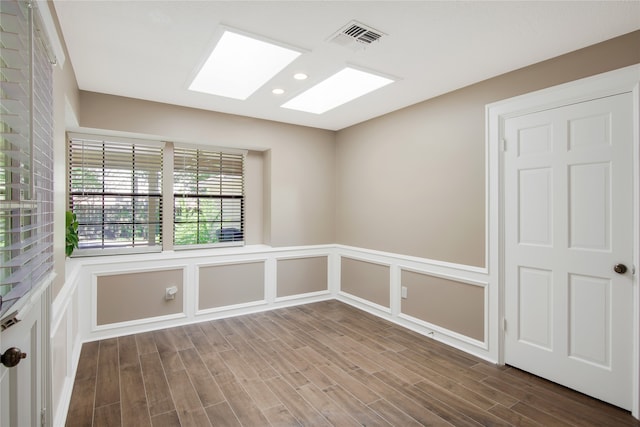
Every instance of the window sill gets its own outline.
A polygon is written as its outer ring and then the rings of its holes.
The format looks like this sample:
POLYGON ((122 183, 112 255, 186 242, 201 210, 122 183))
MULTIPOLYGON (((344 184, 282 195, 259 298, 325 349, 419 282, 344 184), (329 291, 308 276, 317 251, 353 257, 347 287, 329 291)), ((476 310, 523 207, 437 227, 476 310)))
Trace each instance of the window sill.
POLYGON ((172 260, 199 257, 214 257, 234 255, 245 255, 265 252, 273 249, 270 245, 261 245, 228 246, 211 248, 172 250, 167 251, 129 254, 82 256, 67 258, 67 267, 73 269, 75 266, 93 264, 92 265, 116 263, 121 262, 134 262, 172 260))

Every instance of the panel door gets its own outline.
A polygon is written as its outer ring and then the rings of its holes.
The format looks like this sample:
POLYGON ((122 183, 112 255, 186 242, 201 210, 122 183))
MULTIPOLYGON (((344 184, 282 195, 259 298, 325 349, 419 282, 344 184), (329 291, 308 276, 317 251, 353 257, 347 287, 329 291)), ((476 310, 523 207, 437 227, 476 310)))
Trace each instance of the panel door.
POLYGON ((632 157, 633 153, 632 96, 626 93, 513 118, 505 120, 504 186, 505 196, 505 359, 507 363, 626 409, 631 409, 632 383, 632 362, 633 212, 632 157), (627 266, 627 272, 617 274, 613 267, 619 264, 627 266))
POLYGON ((0 364, 0 426, 40 426, 40 411, 42 407, 42 388, 43 370, 41 365, 40 350, 42 339, 41 311, 40 298, 38 298, 38 303, 33 305, 22 320, 0 333, 0 353, 4 353, 9 348, 16 347, 28 355, 17 366, 8 368, 0 364))

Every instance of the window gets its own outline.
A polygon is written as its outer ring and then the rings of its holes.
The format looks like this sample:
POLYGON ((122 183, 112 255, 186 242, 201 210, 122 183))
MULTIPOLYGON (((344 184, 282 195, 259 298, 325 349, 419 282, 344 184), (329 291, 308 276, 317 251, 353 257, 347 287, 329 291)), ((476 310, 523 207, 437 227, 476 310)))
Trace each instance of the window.
POLYGON ((172 142, 167 143, 90 135, 69 134, 69 209, 76 214, 78 222, 79 247, 76 255, 96 255, 114 253, 158 252, 164 249, 185 249, 203 247, 207 245, 242 245, 244 241, 244 151, 224 151, 182 146, 174 147, 172 142), (172 229, 163 229, 163 222, 174 225, 172 229))
POLYGON ((105 253, 105 251, 120 252, 124 249, 128 252, 162 251, 162 146, 143 143, 112 139, 102 139, 97 137, 72 135, 69 142, 69 208, 78 216, 79 254, 105 253))
POLYGON ((2 87, 0 93, 0 317, 6 319, 10 308, 22 297, 32 290, 52 280, 53 262, 53 139, 52 62, 47 41, 35 8, 30 8, 27 2, 2 0, 0 6, 0 42, 1 48, 0 67, 2 87))
POLYGON ((244 242, 244 191, 243 174, 244 154, 213 151, 201 149, 175 147, 174 153, 174 244, 176 248, 196 245, 244 242))

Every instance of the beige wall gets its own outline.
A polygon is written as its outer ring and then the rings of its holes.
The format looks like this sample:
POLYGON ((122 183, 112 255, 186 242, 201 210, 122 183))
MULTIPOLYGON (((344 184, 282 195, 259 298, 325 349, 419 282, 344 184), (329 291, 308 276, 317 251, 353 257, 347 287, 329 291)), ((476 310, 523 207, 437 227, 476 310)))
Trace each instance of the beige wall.
POLYGON ((261 180, 250 178, 247 183, 247 221, 253 226, 248 231, 247 240, 253 243, 265 243, 276 246, 308 245, 334 243, 335 217, 335 201, 334 196, 335 180, 334 165, 335 147, 334 132, 291 125, 250 118, 116 96, 80 91, 80 105, 79 130, 103 132, 124 132, 131 135, 156 138, 177 142, 187 142, 222 147, 240 148, 258 151, 267 151, 268 155, 261 156, 263 165, 259 165, 258 158, 249 159, 248 168, 257 167, 263 172, 261 180), (254 225, 268 217, 261 230, 254 225))
MULTIPOLYGON (((65 272, 65 221, 67 180, 66 163, 67 156, 66 149, 66 133, 67 125, 75 123, 79 104, 79 93, 73 68, 68 58, 68 53, 63 42, 63 47, 66 59, 63 63, 60 57, 57 65, 53 67, 53 95, 54 127, 53 134, 54 154, 54 269, 56 276, 52 290, 53 299, 58 294, 64 284, 65 272)), ((54 19, 58 33, 61 34, 53 6, 50 3, 49 8, 54 15, 54 19)))
POLYGON ((336 241, 343 244, 475 266, 485 266, 485 105, 503 99, 630 65, 640 63, 640 30, 624 36, 479 83, 337 132, 336 159, 336 200, 337 206, 336 241))
POLYGON ((328 262, 327 257, 318 257, 286 259, 277 261, 277 297, 282 297, 327 290, 328 288, 328 262))
POLYGON ((384 307, 390 307, 390 268, 387 266, 345 257, 341 257, 341 290, 355 296, 375 303, 384 307))
POLYGON ((246 212, 245 221, 245 243, 250 245, 257 244, 261 244, 265 242, 264 224, 264 209, 265 207, 263 182, 265 173, 264 168, 265 159, 264 152, 254 151, 249 151, 246 157, 245 164, 245 208, 246 212))
POLYGON ((217 265, 209 266, 202 266, 198 268, 198 286, 199 292, 198 309, 201 310, 265 300, 264 267, 264 262, 252 262, 250 263, 217 265))
POLYGON ((402 313, 475 339, 480 341, 484 341, 484 287, 409 271, 401 270, 401 286, 407 287, 407 298, 401 299, 401 309, 402 313))
POLYGON ((485 266, 485 231, 484 108, 487 103, 635 63, 640 62, 639 31, 606 42, 488 80, 335 133, 327 131, 122 97, 85 92, 70 103, 79 110, 79 129, 126 133, 172 140, 255 150, 256 155, 248 159, 247 206, 247 242, 281 246, 337 243, 476 266, 485 266))
POLYGON ((183 313, 183 269, 171 269, 122 274, 102 275, 97 277, 97 325, 103 325, 172 314, 183 313), (165 288, 175 286, 179 289, 174 300, 165 300, 165 288))

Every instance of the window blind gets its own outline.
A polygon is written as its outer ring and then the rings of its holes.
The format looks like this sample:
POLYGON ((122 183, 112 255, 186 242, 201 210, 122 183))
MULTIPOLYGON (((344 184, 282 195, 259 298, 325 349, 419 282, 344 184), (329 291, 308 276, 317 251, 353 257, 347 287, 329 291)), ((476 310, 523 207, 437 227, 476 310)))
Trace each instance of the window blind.
POLYGON ((101 254, 106 249, 117 252, 162 251, 162 163, 163 155, 162 146, 121 140, 84 137, 71 135, 69 139, 69 208, 78 216, 79 254, 90 254, 92 250, 99 250, 101 254))
POLYGON ((0 162, 0 318, 4 318, 11 307, 23 296, 33 289, 44 284, 53 271, 53 133, 52 68, 48 43, 35 9, 28 6, 26 2, 3 0, 0 4, 0 67, 1 71, 0 162))
POLYGON ((174 150, 174 244, 178 250, 179 246, 187 247, 193 245, 220 244, 241 244, 244 240, 244 153, 231 153, 176 146, 174 150))

